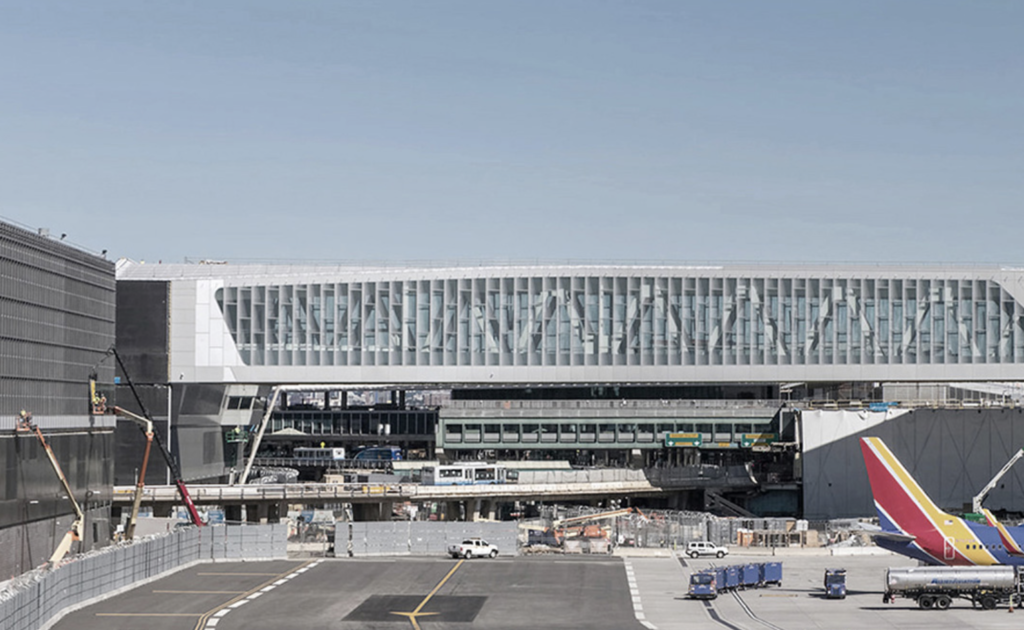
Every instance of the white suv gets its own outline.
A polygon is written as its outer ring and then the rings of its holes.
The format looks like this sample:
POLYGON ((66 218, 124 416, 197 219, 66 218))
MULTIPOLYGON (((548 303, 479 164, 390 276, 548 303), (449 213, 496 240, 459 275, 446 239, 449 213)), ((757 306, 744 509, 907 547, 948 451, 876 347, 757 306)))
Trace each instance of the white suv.
POLYGON ((718 546, 711 542, 705 541, 693 541, 688 543, 685 553, 692 558, 696 558, 700 556, 714 556, 718 558, 722 558, 729 553, 727 548, 723 546, 718 546))
POLYGON ((461 544, 449 546, 448 553, 454 558, 458 558, 487 557, 494 558, 498 556, 498 551, 497 547, 479 538, 464 540, 461 544))

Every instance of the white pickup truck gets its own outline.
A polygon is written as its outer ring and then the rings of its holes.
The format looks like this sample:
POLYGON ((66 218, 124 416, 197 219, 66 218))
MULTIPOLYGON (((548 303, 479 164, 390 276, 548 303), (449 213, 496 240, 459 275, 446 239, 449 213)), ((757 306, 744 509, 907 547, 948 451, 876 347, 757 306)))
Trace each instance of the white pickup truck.
POLYGON ((479 538, 465 539, 459 544, 449 546, 448 553, 454 558, 464 558, 469 559, 475 557, 486 557, 494 558, 498 556, 498 551, 497 547, 479 538))

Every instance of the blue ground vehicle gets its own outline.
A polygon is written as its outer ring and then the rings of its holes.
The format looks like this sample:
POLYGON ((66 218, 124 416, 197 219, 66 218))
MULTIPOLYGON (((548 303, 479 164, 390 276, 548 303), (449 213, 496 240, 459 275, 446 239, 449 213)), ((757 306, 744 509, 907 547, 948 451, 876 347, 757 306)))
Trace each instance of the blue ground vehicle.
POLYGON ((767 562, 759 565, 761 571, 760 578, 760 584, 763 585, 773 584, 781 586, 782 580, 782 563, 778 562, 767 562))
POLYGON ((690 598, 699 599, 713 599, 717 597, 717 583, 716 572, 713 570, 707 570, 691 574, 688 594, 690 598))
POLYGON ((847 593, 846 584, 846 570, 842 568, 837 569, 826 569, 824 579, 825 597, 831 599, 835 598, 844 599, 847 593))
POLYGON ((734 589, 739 587, 741 583, 740 576, 740 567, 736 566, 730 566, 725 568, 726 578, 726 589, 734 589))
MULTIPOLYGON (((714 576, 717 594, 740 588, 758 588, 771 584, 782 585, 782 562, 768 562, 766 563, 751 563, 744 565, 735 565, 711 567, 700 572, 714 576)), ((691 598, 693 590, 693 584, 691 580, 691 598)))
POLYGON ((715 573, 717 590, 720 592, 724 591, 728 589, 727 580, 727 571, 728 567, 722 566, 711 569, 715 573))
POLYGON ((747 564, 739 566, 740 574, 740 584, 745 588, 753 588, 757 587, 760 581, 760 566, 757 564, 747 564))

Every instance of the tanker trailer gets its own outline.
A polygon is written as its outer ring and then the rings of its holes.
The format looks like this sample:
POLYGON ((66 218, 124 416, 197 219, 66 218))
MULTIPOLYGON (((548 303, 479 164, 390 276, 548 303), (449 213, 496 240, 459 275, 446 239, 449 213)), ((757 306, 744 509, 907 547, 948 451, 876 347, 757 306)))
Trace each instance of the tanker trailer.
POLYGON ((938 567, 927 566, 908 568, 890 568, 885 571, 885 591, 882 603, 892 603, 897 596, 915 600, 921 608, 945 610, 950 606, 953 598, 961 598, 970 601, 973 608, 979 606, 984 609, 991 609, 1002 603, 1020 604, 1021 580, 1017 568, 1013 566, 938 567))

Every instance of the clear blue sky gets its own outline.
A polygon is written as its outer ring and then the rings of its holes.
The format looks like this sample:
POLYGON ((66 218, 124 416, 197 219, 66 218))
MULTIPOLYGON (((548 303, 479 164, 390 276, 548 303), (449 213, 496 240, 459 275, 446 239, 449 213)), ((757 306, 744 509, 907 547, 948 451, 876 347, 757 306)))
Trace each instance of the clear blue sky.
POLYGON ((46 227, 89 249, 151 262, 191 258, 359 261, 466 260, 1024 262, 1024 1, 607 2, 599 1, 329 2, 76 2, 2 2, 0 8, 0 217, 33 227, 46 227))

